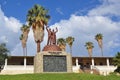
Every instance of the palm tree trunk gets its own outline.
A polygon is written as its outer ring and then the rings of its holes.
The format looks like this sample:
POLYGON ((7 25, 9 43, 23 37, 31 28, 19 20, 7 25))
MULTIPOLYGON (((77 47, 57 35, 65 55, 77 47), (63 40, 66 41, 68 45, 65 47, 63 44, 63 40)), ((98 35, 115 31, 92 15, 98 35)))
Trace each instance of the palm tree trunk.
POLYGON ((73 65, 72 58, 72 47, 70 45, 70 49, 71 59, 71 67, 73 65))
POLYGON ((99 41, 98 39, 98 44, 101 49, 101 52, 103 58, 103 47, 102 49, 103 45, 101 38, 99 41))
POLYGON ((72 56, 72 47, 70 47, 70 52, 72 56))
POLYGON ((24 56, 27 56, 27 44, 26 47, 26 55, 24 56))
POLYGON ((23 56, 25 56, 25 48, 23 48, 23 56))
POLYGON ((103 58, 103 48, 101 46, 101 50, 102 56, 103 58))
POLYGON ((37 53, 40 52, 40 41, 37 41, 37 53))
POLYGON ((89 58, 90 57, 92 57, 92 49, 88 49, 89 58))

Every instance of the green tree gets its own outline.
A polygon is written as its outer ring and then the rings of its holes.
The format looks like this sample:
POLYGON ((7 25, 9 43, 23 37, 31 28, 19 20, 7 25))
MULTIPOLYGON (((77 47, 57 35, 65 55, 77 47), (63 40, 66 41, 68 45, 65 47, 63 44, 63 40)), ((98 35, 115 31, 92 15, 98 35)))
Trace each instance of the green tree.
POLYGON ((4 67, 5 64, 5 60, 8 56, 7 55, 9 51, 6 47, 6 44, 5 43, 1 43, 0 46, 0 73, 1 71, 4 67))
POLYGON ((48 10, 47 10, 43 7, 41 5, 35 4, 37 5, 33 5, 35 6, 33 7, 29 10, 27 16, 27 20, 30 27, 31 25, 34 35, 34 39, 37 44, 37 52, 40 52, 41 48, 40 50, 40 44, 43 40, 44 34, 44 25, 46 25, 47 27, 48 21, 50 18, 50 16, 48 14, 48 10))
POLYGON ((61 49, 63 51, 67 50, 66 49, 66 42, 64 38, 60 38, 58 39, 57 40, 57 44, 61 49))
POLYGON ((74 41, 74 37, 70 36, 69 35, 66 39, 66 44, 67 42, 70 48, 70 52, 72 55, 72 46, 74 41))
POLYGON ((86 41, 85 46, 88 51, 89 57, 92 57, 92 50, 94 47, 92 42, 87 42, 86 41))
POLYGON ((120 53, 119 51, 113 59, 113 63, 116 67, 117 65, 117 69, 114 71, 120 73, 120 53))
POLYGON ((27 56, 27 47, 26 43, 28 38, 28 34, 30 30, 30 27, 26 25, 23 25, 21 28, 22 33, 20 37, 21 43, 22 43, 23 51, 24 56, 27 56))
POLYGON ((101 50, 102 55, 103 57, 103 44, 102 39, 103 41, 103 35, 100 33, 96 35, 95 38, 96 39, 101 50))

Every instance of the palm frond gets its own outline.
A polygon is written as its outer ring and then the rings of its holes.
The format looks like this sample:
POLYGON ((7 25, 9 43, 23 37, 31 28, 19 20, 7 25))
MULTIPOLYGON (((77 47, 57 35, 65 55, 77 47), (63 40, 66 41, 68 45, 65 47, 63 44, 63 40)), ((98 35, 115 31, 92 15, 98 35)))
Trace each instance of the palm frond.
POLYGON ((57 42, 58 46, 59 44, 64 45, 66 45, 66 43, 65 39, 61 38, 59 38, 58 40, 57 38, 57 42))
POLYGON ((85 45, 86 49, 90 49, 94 48, 93 43, 91 42, 86 42, 85 45))
POLYGON ((103 35, 100 33, 96 35, 95 38, 98 42, 99 39, 103 39, 103 35))
POLYGON ((50 19, 50 15, 48 15, 48 10, 43 7, 43 6, 37 4, 35 5, 29 10, 28 11, 27 20, 30 26, 32 25, 32 23, 36 22, 41 21, 45 24, 47 24, 49 19, 50 19))
POLYGON ((22 35, 18 38, 21 40, 23 39, 23 34, 20 34, 22 35))

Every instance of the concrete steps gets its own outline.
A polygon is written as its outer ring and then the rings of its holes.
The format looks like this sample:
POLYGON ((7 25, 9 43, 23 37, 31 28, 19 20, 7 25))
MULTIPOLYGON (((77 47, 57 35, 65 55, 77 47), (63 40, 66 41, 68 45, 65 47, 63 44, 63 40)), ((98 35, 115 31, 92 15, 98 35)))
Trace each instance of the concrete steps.
POLYGON ((97 74, 99 75, 99 71, 98 71, 94 69, 93 70, 89 69, 84 69, 83 72, 86 73, 97 74))
POLYGON ((79 69, 79 73, 83 73, 85 72, 81 69, 79 69))

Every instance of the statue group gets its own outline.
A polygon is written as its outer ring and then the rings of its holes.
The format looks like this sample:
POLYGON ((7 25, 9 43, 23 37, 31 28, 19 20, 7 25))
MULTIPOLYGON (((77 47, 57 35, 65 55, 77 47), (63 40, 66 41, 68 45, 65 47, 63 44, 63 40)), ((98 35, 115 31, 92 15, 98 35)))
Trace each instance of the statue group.
POLYGON ((47 25, 46 29, 48 33, 48 36, 47 45, 56 45, 56 34, 58 31, 57 26, 55 31, 54 28, 52 31, 50 27, 49 29, 47 25))
POLYGON ((61 49, 56 43, 56 33, 58 32, 58 28, 57 27, 54 29, 49 28, 51 27, 46 26, 46 29, 48 33, 48 36, 47 45, 45 45, 42 51, 42 53, 41 51, 39 55, 39 53, 37 54, 36 55, 34 59, 34 71, 35 73, 48 72, 72 72, 72 66, 71 66, 72 64, 71 59, 71 55, 67 53, 66 52, 61 50, 61 49))

